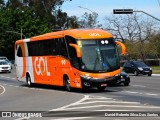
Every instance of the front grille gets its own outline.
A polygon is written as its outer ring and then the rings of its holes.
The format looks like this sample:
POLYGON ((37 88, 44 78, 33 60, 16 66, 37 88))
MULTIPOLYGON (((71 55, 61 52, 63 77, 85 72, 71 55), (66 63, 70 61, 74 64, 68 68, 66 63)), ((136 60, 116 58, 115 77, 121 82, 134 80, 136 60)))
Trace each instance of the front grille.
POLYGON ((2 69, 8 69, 8 67, 2 67, 2 69))
POLYGON ((149 68, 143 68, 144 71, 149 71, 151 69, 149 68))

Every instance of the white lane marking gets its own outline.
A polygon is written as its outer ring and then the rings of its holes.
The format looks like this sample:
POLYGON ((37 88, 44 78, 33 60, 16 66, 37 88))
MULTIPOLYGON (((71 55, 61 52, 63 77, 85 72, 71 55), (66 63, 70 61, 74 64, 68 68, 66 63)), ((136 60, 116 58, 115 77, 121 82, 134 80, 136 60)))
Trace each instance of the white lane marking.
POLYGON ((139 85, 132 85, 130 86, 142 87, 143 87, 143 88, 147 86, 139 85))
POLYGON ((4 76, 0 76, 1 77, 6 77, 4 76))
POLYGON ((14 119, 15 120, 28 120, 29 118, 30 117, 26 117, 22 118, 14 119))
MULTIPOLYGON (((45 89, 37 88, 25 87, 16 85, 12 85, 1 83, 0 84, 3 85, 17 88, 21 88, 29 90, 31 89, 32 90, 36 90, 45 91, 56 92, 54 91, 51 89, 52 90, 48 89, 45 89)), ((62 93, 66 93, 67 92, 59 91, 62 93)), ((75 94, 77 93, 72 93, 75 94)))
POLYGON ((79 109, 83 109, 87 108, 85 109, 92 108, 105 107, 111 107, 118 108, 116 107, 129 108, 143 108, 148 109, 152 108, 156 109, 160 109, 160 107, 154 106, 139 106, 141 105, 137 106, 129 105, 128 106, 124 105, 126 106, 122 105, 97 105, 93 106, 89 106, 77 107, 69 108, 65 108, 65 110, 72 110, 79 109))
POLYGON ((129 91, 123 91, 121 92, 133 93, 137 93, 139 92, 129 91))
POLYGON ((2 78, 14 79, 16 79, 16 78, 4 76, 0 76, 2 78))
MULTIPOLYGON (((106 100, 115 100, 111 98, 101 97, 103 96, 98 96, 84 95, 84 99, 83 97, 82 99, 78 101, 62 107, 56 109, 48 110, 51 111, 60 111, 74 109, 78 109, 85 108, 94 107, 96 106, 92 106, 80 107, 74 107, 77 105, 86 104, 98 102, 108 102, 106 100), (99 101, 85 102, 87 99, 87 101, 90 100, 104 100, 106 101, 99 101)), ((81 119, 94 118, 92 117, 74 117, 70 118, 66 118, 52 119, 50 120, 72 120, 81 119)), ((135 104, 133 103, 137 104, 135 103, 139 104, 136 102, 123 102, 124 103, 132 103, 135 104)), ((123 103, 121 102, 123 101, 115 101, 114 102, 123 103)), ((112 102, 114 101, 109 101, 112 103, 114 103, 112 102)), ((99 106, 98 104, 97 106, 99 106)), ((123 107, 122 105, 121 107, 123 107)))
POLYGON ((11 77, 4 77, 7 78, 11 79, 11 77))
POLYGON ((158 96, 158 94, 146 93, 148 95, 154 96, 158 96))
POLYGON ((113 101, 113 98, 108 98, 101 96, 91 96, 90 94, 89 98, 86 99, 99 99, 97 100, 105 99, 109 100, 112 99, 113 101))
POLYGON ((133 94, 137 94, 144 95, 155 96, 159 96, 159 94, 149 93, 140 92, 130 91, 122 91, 120 92, 125 92, 133 94))
POLYGON ((93 101, 89 102, 85 102, 77 104, 78 105, 88 104, 97 103, 117 103, 120 104, 118 103, 131 104, 140 104, 140 102, 133 102, 119 101, 93 101))
POLYGON ((65 106, 62 106, 62 107, 50 110, 48 111, 54 111, 63 110, 67 108, 68 107, 76 105, 84 101, 89 98, 89 95, 84 95, 84 98, 80 99, 80 100, 73 103, 69 104, 65 106))
POLYGON ((6 90, 5 89, 2 85, 0 85, 3 90, 0 94, 0 95, 4 94, 6 90))
POLYGON ((149 93, 140 92, 130 91, 122 91, 120 92, 125 92, 133 94, 137 94, 144 95, 155 96, 159 96, 159 94, 149 93))

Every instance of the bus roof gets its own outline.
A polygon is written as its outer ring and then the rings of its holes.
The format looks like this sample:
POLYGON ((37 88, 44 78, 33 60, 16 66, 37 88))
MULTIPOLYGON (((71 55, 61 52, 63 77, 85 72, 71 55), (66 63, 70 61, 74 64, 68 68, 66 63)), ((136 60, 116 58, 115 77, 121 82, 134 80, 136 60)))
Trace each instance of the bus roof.
MULTIPOLYGON (((104 30, 98 29, 68 29, 70 30, 65 30, 54 32, 47 33, 42 35, 36 36, 30 38, 30 41, 34 41, 48 39, 58 38, 66 36, 70 36, 76 39, 95 39, 104 38, 108 38, 113 37, 112 34, 111 34, 108 32, 104 30)), ((23 39, 21 42, 23 41, 24 43, 23 39)), ((18 44, 20 42, 19 40, 18 44)))

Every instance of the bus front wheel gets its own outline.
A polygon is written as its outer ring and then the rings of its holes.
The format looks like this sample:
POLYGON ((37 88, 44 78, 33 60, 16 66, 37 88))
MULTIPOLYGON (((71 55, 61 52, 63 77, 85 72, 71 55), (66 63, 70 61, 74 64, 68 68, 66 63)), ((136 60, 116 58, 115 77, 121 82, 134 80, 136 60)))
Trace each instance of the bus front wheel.
POLYGON ((68 77, 65 77, 64 80, 64 86, 67 91, 71 91, 70 82, 70 81, 68 77))
POLYGON ((99 91, 104 91, 106 87, 104 86, 99 86, 97 87, 99 91))
POLYGON ((27 75, 26 77, 26 81, 28 86, 32 86, 31 78, 30 75, 27 75))

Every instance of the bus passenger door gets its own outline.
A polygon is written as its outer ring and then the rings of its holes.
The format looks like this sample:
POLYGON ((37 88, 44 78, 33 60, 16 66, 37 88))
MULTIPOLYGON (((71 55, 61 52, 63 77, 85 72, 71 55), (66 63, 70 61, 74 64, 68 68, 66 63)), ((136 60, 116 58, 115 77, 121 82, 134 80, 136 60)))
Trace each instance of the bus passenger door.
POLYGON ((58 61, 56 57, 49 57, 49 64, 50 76, 51 84, 55 85, 59 85, 58 82, 58 78, 59 74, 58 69, 58 61))

